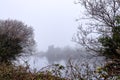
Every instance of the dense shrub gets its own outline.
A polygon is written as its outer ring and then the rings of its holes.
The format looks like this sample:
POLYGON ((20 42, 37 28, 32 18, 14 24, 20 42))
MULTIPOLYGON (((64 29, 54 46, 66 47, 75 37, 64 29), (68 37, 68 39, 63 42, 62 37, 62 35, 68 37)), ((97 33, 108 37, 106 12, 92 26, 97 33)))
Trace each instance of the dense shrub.
POLYGON ((26 55, 26 53, 29 54, 32 52, 33 52, 34 47, 33 49, 35 43, 33 35, 33 29, 22 22, 21 21, 13 20, 0 20, 0 62, 7 62, 13 60, 14 60, 19 56, 24 55, 22 54, 26 55))
POLYGON ((0 80, 65 80, 65 79, 55 76, 51 74, 49 73, 51 72, 43 72, 31 71, 28 65, 25 66, 27 67, 19 66, 21 65, 17 66, 16 66, 12 64, 2 63, 0 66, 0 80))

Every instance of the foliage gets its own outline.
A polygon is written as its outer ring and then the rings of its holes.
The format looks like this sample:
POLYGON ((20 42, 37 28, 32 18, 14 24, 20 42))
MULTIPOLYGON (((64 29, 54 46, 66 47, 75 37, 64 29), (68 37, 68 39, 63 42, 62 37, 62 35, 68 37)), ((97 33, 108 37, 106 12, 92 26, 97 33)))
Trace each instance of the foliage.
MULTIPOLYGON (((120 78, 119 74, 114 71, 115 69, 112 69, 118 64, 110 63, 110 62, 103 66, 93 64, 91 67, 91 64, 86 62, 87 63, 83 62, 85 63, 80 63, 79 61, 69 60, 66 66, 65 66, 58 64, 49 65, 45 67, 44 67, 38 71, 34 70, 31 70, 28 64, 24 65, 25 66, 21 65, 18 65, 18 66, 14 64, 5 63, 1 63, 0 68, 0 80, 102 80, 100 79, 105 80, 119 80, 120 78), (112 74, 115 72, 117 74, 112 74), (108 65, 109 67, 109 68, 107 67, 108 65)), ((119 71, 117 68, 116 70, 119 71)))
MULTIPOLYGON (((107 76, 106 79, 113 79, 120 70, 119 68, 120 66, 119 61, 120 63, 120 13, 119 15, 120 9, 120 0, 78 0, 84 7, 86 11, 87 14, 86 15, 87 18, 84 18, 89 20, 87 24, 89 25, 80 26, 78 29, 77 35, 75 37, 75 41, 79 44, 87 49, 88 50, 93 52, 91 53, 95 52, 95 53, 106 57, 107 60, 114 61, 111 63, 107 63, 106 65, 101 72, 106 73, 108 74, 104 74, 107 76), (110 77, 111 75, 109 74, 112 74, 112 78, 108 78, 108 76, 110 77)), ((117 76, 119 77, 118 74, 117 76)))
POLYGON ((120 7, 120 1, 118 0, 79 0, 79 1, 84 7, 87 13, 86 17, 88 18, 85 18, 89 20, 87 27, 85 24, 83 29, 83 26, 80 26, 77 34, 75 38, 75 41, 79 44, 83 46, 88 50, 94 51, 96 53, 104 56, 109 59, 117 58, 117 60, 120 56, 119 52, 117 51, 120 51, 119 46, 120 48, 120 24, 119 26, 120 18, 120 13, 119 15, 120 7))
POLYGON ((32 52, 32 48, 31 48, 34 44, 35 43, 33 37, 33 29, 30 27, 29 27, 23 23, 19 21, 15 20, 0 20, 0 62, 9 62, 7 61, 15 60, 17 56, 23 55, 21 54, 24 53, 28 53, 32 52))
POLYGON ((51 74, 49 73, 51 72, 44 72, 46 71, 42 72, 39 72, 30 70, 29 65, 26 65, 24 68, 22 65, 16 66, 13 64, 1 63, 0 68, 0 80, 64 80, 66 79, 55 76, 51 74))
POLYGON ((67 64, 67 65, 63 67, 63 66, 59 64, 50 65, 46 67, 44 67, 43 72, 50 72, 48 73, 58 77, 62 77, 67 80, 119 80, 120 78, 119 74, 116 72, 117 70, 119 72, 118 68, 117 66, 116 70, 115 72, 114 70, 116 69, 110 69, 116 66, 117 64, 115 65, 111 63, 107 62, 107 64, 103 65, 93 64, 92 66, 91 64, 86 62, 82 63, 78 61, 70 60, 69 60, 67 64), (59 68, 62 66, 63 68, 59 68), (107 67, 108 65, 109 67, 109 68, 107 67), (58 73, 60 74, 55 74, 58 73))
POLYGON ((112 33, 111 36, 108 36, 103 34, 99 39, 99 41, 102 45, 103 46, 102 53, 108 57, 108 58, 115 59, 119 59, 120 55, 120 51, 119 53, 120 47, 120 25, 119 24, 120 18, 118 15, 116 18, 116 27, 115 25, 112 29, 112 33))
POLYGON ((115 61, 110 61, 104 66, 103 70, 107 72, 109 76, 119 76, 120 74, 120 64, 119 60, 113 60, 115 61))

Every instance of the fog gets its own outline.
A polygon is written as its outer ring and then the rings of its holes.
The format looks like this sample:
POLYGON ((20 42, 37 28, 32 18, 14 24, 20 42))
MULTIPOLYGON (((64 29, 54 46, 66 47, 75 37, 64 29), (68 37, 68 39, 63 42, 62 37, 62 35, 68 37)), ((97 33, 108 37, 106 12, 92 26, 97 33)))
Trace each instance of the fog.
POLYGON ((50 45, 48 48, 48 50, 44 52, 40 52, 38 53, 39 57, 46 57, 49 63, 51 64, 55 62, 59 62, 63 60, 64 61, 68 61, 70 59, 80 59, 81 60, 86 58, 90 58, 91 56, 88 54, 87 53, 84 49, 82 50, 76 49, 68 46, 63 48, 58 47, 54 47, 54 45, 50 45))
POLYGON ((74 34, 76 33, 78 25, 78 22, 76 22, 76 18, 77 20, 80 16, 81 18, 83 13, 83 8, 79 5, 81 4, 74 4, 74 0, 2 0, 1 4, 0 2, 0 7, 1 11, 0 12, 0 19, 14 19, 19 20, 23 22, 28 25, 32 26, 34 30, 36 43, 37 48, 35 54, 31 56, 22 58, 19 59, 21 60, 20 63, 23 64, 26 60, 30 64, 31 68, 37 68, 37 69, 45 66, 49 64, 55 63, 59 63, 64 64, 64 62, 66 62, 71 58, 75 60, 79 59, 81 61, 93 59, 93 56, 89 54, 82 48, 76 48, 72 46, 76 46, 74 42, 71 41, 74 34))
POLYGON ((104 61, 104 57, 100 56, 96 56, 90 52, 87 51, 83 48, 77 47, 79 48, 75 48, 67 46, 63 48, 57 47, 53 46, 55 45, 52 45, 48 46, 48 47, 47 51, 43 51, 37 52, 37 53, 30 56, 20 58, 20 62, 18 62, 16 63, 22 64, 24 65, 26 61, 28 64, 29 64, 31 69, 36 69, 38 70, 46 66, 53 64, 60 64, 65 66, 68 62, 68 60, 72 60, 77 61, 82 64, 83 63, 87 63, 91 64, 95 63, 93 64, 103 63, 104 61))
POLYGON ((82 15, 82 11, 81 13, 82 7, 78 4, 74 4, 74 0, 2 0, 0 4, 0 19, 14 19, 19 20, 23 22, 28 25, 32 26, 34 30, 36 43, 38 52, 39 51, 46 51, 48 46, 53 44, 53 45, 61 47, 68 46, 74 46, 74 43, 71 42, 72 37, 74 33, 75 33, 78 26, 78 24, 76 21, 77 18, 82 15))

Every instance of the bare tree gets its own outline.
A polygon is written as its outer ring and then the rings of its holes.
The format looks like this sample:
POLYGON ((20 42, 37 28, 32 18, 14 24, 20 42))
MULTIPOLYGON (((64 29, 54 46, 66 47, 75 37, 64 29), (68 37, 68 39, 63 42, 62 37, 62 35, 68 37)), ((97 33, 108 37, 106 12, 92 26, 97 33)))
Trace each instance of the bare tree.
POLYGON ((106 56, 106 54, 105 50, 109 51, 107 53, 107 57, 110 54, 109 58, 113 58, 113 55, 115 55, 114 57, 118 56, 118 57, 120 56, 118 50, 119 52, 119 48, 120 38, 118 38, 120 34, 119 26, 120 22, 120 0, 79 0, 79 4, 80 2, 84 7, 86 11, 87 15, 86 13, 87 20, 88 19, 90 20, 86 23, 90 23, 86 26, 81 26, 78 28, 78 32, 74 39, 74 41, 83 46, 88 50, 91 50, 98 53, 104 53, 102 54, 106 56), (115 36, 117 35, 118 35, 116 39, 115 36))
POLYGON ((29 27, 23 23, 19 21, 15 20, 0 20, 0 60, 1 62, 6 61, 12 60, 16 59, 17 56, 21 56, 24 52, 25 55, 27 53, 28 54, 32 52, 33 51, 32 47, 33 47, 35 43, 33 33, 33 29, 30 27, 29 27))

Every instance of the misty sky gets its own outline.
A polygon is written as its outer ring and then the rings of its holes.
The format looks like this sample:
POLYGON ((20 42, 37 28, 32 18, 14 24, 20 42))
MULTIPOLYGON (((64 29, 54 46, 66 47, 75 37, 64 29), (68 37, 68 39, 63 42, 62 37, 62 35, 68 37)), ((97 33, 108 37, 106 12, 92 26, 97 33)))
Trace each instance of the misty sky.
POLYGON ((72 37, 74 33, 75 33, 78 26, 78 23, 75 21, 81 14, 80 10, 82 9, 79 4, 74 4, 74 0, 1 0, 0 5, 0 19, 16 19, 22 21, 26 24, 32 26, 34 29, 35 35, 35 39, 37 43, 38 49, 41 50, 46 50, 49 45, 53 45, 61 47, 68 46, 66 45, 72 46, 73 44, 73 42, 71 42, 72 37))

